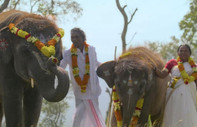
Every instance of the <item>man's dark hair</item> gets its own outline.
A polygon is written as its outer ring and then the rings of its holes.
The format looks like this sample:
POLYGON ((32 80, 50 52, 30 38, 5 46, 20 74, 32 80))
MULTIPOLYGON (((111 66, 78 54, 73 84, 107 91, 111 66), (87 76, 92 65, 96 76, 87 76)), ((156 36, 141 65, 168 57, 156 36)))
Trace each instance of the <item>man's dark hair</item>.
POLYGON ((73 31, 74 32, 78 32, 81 36, 84 42, 85 40, 86 42, 86 36, 84 31, 79 28, 75 27, 76 28, 71 29, 71 35, 73 31))

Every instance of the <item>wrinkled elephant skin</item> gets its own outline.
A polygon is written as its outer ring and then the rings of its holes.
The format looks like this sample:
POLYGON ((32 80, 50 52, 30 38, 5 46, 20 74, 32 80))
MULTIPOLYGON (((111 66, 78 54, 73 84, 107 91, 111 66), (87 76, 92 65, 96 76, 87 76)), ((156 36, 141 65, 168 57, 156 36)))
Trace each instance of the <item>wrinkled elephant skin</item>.
MULTIPOLYGON (((29 42, 24 38, 18 36, 10 32, 8 26, 11 22, 18 28, 24 31, 27 31, 32 36, 39 39, 43 44, 47 45, 46 41, 48 41, 58 32, 58 28, 53 21, 41 16, 20 11, 12 10, 13 11, 4 12, 0 14, 0 73, 0 86, 1 90, 0 94, 1 98, 1 106, 3 106, 5 117, 6 123, 6 127, 36 127, 38 122, 42 103, 43 96, 47 101, 54 102, 58 102, 62 100, 67 94, 69 87, 69 80, 66 71, 53 62, 50 58, 44 55, 33 43, 29 42)), ((55 53, 54 57, 60 61, 62 58, 62 44, 61 40, 54 45, 55 49, 55 53)), ((2 107, 0 107, 0 121, 2 117, 2 107)))
MULTIPOLYGON (((137 47, 133 49, 129 49, 126 53, 119 57, 118 61, 110 61, 102 64, 98 67, 97 72, 98 76, 105 80, 109 87, 112 88, 113 85, 115 85, 117 93, 120 99, 121 107, 122 123, 122 127, 128 127, 131 123, 131 119, 136 108, 136 104, 139 99, 143 97, 144 101, 140 116, 138 121, 138 125, 144 127, 147 122, 149 114, 151 115, 151 119, 154 123, 158 119, 156 126, 161 126, 165 103, 165 97, 167 86, 168 78, 164 79, 158 78, 154 73, 154 68, 156 67, 162 69, 164 63, 160 57, 156 54, 144 47, 137 47)), ((114 111, 113 114, 111 124, 114 127, 116 126, 116 122, 114 118, 114 111)))

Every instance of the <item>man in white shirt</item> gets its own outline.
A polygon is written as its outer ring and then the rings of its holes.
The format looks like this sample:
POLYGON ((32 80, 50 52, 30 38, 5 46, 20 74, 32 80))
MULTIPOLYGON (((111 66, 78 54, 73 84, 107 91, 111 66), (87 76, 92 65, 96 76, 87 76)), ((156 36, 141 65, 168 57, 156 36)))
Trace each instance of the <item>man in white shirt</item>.
POLYGON ((74 117, 73 127, 105 127, 105 123, 101 115, 98 104, 98 98, 101 92, 101 90, 96 72, 96 70, 99 64, 94 47, 87 44, 86 41, 86 37, 84 31, 83 31, 79 28, 73 28, 71 31, 71 40, 73 43, 70 49, 64 51, 63 58, 63 59, 60 64, 61 67, 66 68, 67 64, 69 67, 70 76, 73 87, 75 98, 76 107, 76 111, 74 117))

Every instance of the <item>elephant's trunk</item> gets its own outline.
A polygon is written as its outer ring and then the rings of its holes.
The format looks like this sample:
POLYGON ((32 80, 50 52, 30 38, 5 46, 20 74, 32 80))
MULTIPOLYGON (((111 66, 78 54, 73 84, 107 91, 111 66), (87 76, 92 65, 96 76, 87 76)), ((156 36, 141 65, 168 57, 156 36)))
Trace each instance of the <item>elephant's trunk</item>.
POLYGON ((131 99, 130 97, 130 100, 132 104, 127 103, 130 102, 128 100, 124 102, 123 103, 123 120, 122 127, 129 127, 130 126, 132 117, 135 110, 137 100, 136 99, 132 97, 131 99))
POLYGON ((41 93, 46 100, 52 102, 57 102, 62 100, 67 95, 69 87, 69 79, 67 74, 66 71, 62 68, 54 64, 50 63, 49 62, 48 67, 49 71, 51 72, 50 76, 46 76, 45 79, 42 75, 42 79, 38 80, 40 83, 38 81, 38 85, 40 89, 41 93), (55 76, 57 76, 57 78, 58 82, 55 81, 55 76))
POLYGON ((48 101, 52 102, 56 102, 60 101, 67 95, 69 87, 69 79, 67 74, 63 68, 59 67, 57 67, 57 71, 58 72, 54 73, 57 77, 58 82, 55 81, 55 77, 54 80, 53 88, 49 89, 51 88, 49 86, 48 91, 46 87, 45 88, 41 88, 42 91, 41 92, 44 98, 48 101))

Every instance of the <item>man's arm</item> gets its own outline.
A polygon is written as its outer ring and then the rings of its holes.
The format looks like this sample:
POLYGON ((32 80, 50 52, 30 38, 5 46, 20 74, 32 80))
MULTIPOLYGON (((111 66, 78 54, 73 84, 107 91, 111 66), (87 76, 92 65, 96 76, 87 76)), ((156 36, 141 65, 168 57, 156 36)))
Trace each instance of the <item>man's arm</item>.
POLYGON ((196 85, 196 91, 197 89, 197 79, 194 81, 196 85))

